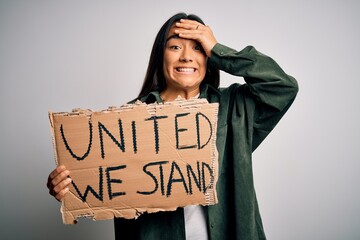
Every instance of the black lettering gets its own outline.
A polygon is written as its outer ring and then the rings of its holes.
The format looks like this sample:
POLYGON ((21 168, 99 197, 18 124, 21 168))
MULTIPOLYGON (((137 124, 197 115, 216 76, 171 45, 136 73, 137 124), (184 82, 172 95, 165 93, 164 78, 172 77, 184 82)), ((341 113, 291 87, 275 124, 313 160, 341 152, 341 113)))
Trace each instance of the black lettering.
POLYGON ((175 130, 176 144, 176 148, 179 149, 184 149, 195 148, 196 146, 197 145, 184 146, 180 146, 179 139, 179 132, 183 132, 189 130, 185 128, 179 128, 178 123, 178 118, 181 117, 187 116, 190 113, 182 113, 180 114, 176 114, 175 119, 175 130))
POLYGON ((86 189, 84 193, 85 194, 82 194, 77 186, 74 181, 72 181, 72 185, 73 185, 77 193, 83 202, 86 202, 87 196, 90 191, 96 198, 102 202, 103 202, 103 178, 102 167, 99 167, 99 193, 96 193, 94 189, 89 185, 87 185, 86 189))
POLYGON ((62 138, 63 141, 67 150, 71 155, 74 158, 78 160, 78 161, 83 160, 87 157, 90 152, 92 143, 92 125, 90 121, 89 122, 89 142, 87 150, 84 155, 80 157, 75 154, 70 147, 66 139, 63 127, 63 124, 61 124, 60 129, 61 134, 62 138))
POLYGON ((198 149, 201 149, 205 147, 209 142, 211 138, 212 134, 212 126, 211 122, 208 118, 208 117, 203 114, 199 112, 196 115, 196 123, 197 133, 197 137, 198 149), (199 116, 201 116, 206 119, 209 125, 210 129, 210 135, 206 143, 202 145, 201 146, 200 139, 200 123, 199 116))
POLYGON ((213 185, 214 179, 213 172, 211 168, 207 163, 203 162, 202 163, 202 172, 203 188, 203 192, 206 193, 207 189, 213 185), (205 167, 207 168, 210 176, 210 180, 209 185, 206 186, 205 168, 205 167))
POLYGON ((137 191, 137 193, 145 195, 150 195, 155 193, 158 189, 159 183, 158 185, 158 180, 154 174, 147 170, 148 167, 159 165, 160 178, 161 192, 163 196, 164 194, 164 182, 163 169, 162 165, 168 163, 168 161, 161 161, 159 162, 155 162, 144 165, 143 170, 143 171, 153 179, 155 186, 153 190, 151 191, 137 191))
POLYGON ((172 162, 171 170, 168 183, 167 190, 167 197, 169 197, 171 195, 172 185, 173 182, 182 182, 185 190, 188 195, 189 192, 186 183, 180 168, 179 167, 176 163, 177 162, 172 162), (180 177, 181 178, 174 179, 173 175, 174 173, 174 169, 176 168, 179 173, 180 177))
POLYGON ((123 152, 125 152, 125 145, 123 131, 122 122, 120 118, 118 121, 119 128, 120 142, 116 140, 116 139, 104 125, 100 122, 98 122, 99 135, 100 141, 101 152, 101 156, 104 160, 105 157, 105 154, 103 140, 103 130, 111 139, 122 151, 123 152))
POLYGON ((134 121, 132 121, 132 129, 133 145, 133 150, 136 155, 137 152, 137 143, 136 128, 136 122, 134 121))
POLYGON ((112 179, 110 176, 110 172, 126 168, 126 165, 119 165, 121 166, 110 167, 106 168, 106 175, 107 179, 108 191, 109 199, 111 200, 115 197, 125 195, 127 194, 124 192, 112 192, 112 188, 111 184, 114 183, 121 184, 122 182, 122 180, 118 179, 112 179))
POLYGON ((189 194, 192 194, 192 183, 191 176, 192 176, 196 185, 200 192, 202 192, 201 187, 201 175, 202 177, 200 170, 200 164, 198 160, 197 163, 197 168, 198 180, 196 176, 196 175, 193 170, 191 166, 192 165, 187 164, 187 172, 189 184, 189 194))
POLYGON ((153 116, 144 120, 146 121, 153 120, 154 124, 154 130, 155 146, 155 150, 157 154, 159 151, 159 141, 158 124, 158 119, 163 119, 169 117, 167 116, 153 116))

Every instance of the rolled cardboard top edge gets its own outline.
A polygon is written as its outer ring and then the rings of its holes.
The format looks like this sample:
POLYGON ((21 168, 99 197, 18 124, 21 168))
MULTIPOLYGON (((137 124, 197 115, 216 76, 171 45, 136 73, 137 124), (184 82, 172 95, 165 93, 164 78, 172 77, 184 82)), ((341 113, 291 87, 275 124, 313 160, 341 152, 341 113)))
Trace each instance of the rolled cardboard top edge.
POLYGON ((193 109, 200 108, 203 104, 208 104, 216 106, 219 104, 217 103, 210 103, 206 100, 208 99, 191 98, 187 100, 183 98, 179 97, 172 101, 161 103, 155 103, 147 104, 140 101, 139 100, 132 104, 126 104, 119 106, 110 106, 106 109, 95 111, 90 109, 86 109, 76 108, 69 112, 55 112, 49 111, 49 115, 56 116, 85 116, 90 117, 94 112, 103 113, 120 112, 128 110, 132 110, 133 108, 138 106, 142 106, 146 107, 146 108, 149 113, 153 113, 157 108, 161 108, 166 106, 173 105, 178 106, 184 109, 193 109))

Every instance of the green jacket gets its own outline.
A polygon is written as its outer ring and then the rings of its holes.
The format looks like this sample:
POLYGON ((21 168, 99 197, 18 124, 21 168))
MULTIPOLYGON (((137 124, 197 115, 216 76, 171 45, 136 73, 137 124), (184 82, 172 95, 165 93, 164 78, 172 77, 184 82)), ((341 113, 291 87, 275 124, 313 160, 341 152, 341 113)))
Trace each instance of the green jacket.
MULTIPOLYGON (((208 219, 208 231, 210 240, 221 239, 234 239, 249 240, 266 239, 263 228, 258 206, 254 187, 252 165, 252 153, 272 130, 291 105, 298 91, 298 86, 296 80, 284 72, 275 61, 259 52, 250 46, 239 52, 217 43, 212 51, 212 56, 207 63, 230 74, 243 77, 247 84, 233 84, 227 88, 216 89, 209 85, 201 86, 200 98, 206 98, 210 103, 219 102, 219 107, 217 137, 217 147, 219 154, 219 177, 217 185, 218 205, 205 207, 208 219)), ((152 239, 156 240, 179 239, 185 239, 185 230, 183 208, 180 208, 176 211, 142 215, 136 220, 115 219, 115 231, 116 239, 152 239)), ((153 92, 140 100, 147 103, 156 102, 162 102, 159 92, 153 92)))

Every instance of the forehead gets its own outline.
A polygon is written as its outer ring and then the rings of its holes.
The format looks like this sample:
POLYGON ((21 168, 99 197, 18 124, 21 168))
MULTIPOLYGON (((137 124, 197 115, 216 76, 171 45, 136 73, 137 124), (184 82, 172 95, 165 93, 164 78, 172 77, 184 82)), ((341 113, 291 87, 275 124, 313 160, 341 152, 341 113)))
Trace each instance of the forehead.
POLYGON ((167 34, 166 38, 170 38, 169 37, 177 34, 175 34, 176 25, 175 24, 177 23, 172 24, 172 25, 169 30, 167 34))

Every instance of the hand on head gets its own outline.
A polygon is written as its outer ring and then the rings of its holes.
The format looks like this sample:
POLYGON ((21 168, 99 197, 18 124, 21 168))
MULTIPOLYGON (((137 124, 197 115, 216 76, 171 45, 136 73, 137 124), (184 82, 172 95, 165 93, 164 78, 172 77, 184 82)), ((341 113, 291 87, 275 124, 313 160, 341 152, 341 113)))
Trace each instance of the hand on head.
POLYGON ((217 41, 213 34, 213 33, 210 27, 202 24, 196 21, 192 20, 185 19, 181 19, 180 22, 177 22, 176 25, 175 33, 178 34, 182 38, 195 40, 199 42, 202 46, 205 52, 208 57, 211 57, 211 52, 212 48, 216 45, 217 41))
POLYGON ((48 177, 47 186, 49 190, 50 195, 54 196, 58 201, 61 201, 69 190, 68 186, 71 182, 71 178, 69 178, 70 171, 69 173, 68 169, 67 171, 65 166, 61 165, 56 168, 50 173, 48 177))

